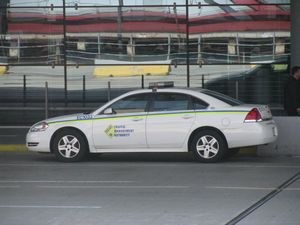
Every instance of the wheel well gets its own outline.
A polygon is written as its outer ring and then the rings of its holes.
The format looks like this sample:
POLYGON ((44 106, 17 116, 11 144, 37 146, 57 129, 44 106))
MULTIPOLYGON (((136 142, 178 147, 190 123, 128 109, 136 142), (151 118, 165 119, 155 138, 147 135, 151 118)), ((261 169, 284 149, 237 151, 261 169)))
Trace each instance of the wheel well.
POLYGON ((89 151, 89 144, 86 136, 80 129, 73 127, 64 127, 62 128, 61 128, 54 132, 54 133, 51 138, 50 145, 50 150, 52 154, 53 152, 53 146, 54 142, 53 144, 54 139, 61 131, 68 130, 72 131, 72 130, 77 132, 81 134, 84 139, 86 143, 87 149, 88 147, 88 153, 89 151))
POLYGON ((205 130, 210 130, 215 131, 221 135, 224 139, 227 146, 228 146, 227 140, 224 134, 218 129, 214 127, 204 126, 206 127, 200 127, 194 130, 191 134, 188 141, 188 151, 191 151, 191 144, 193 139, 197 132, 205 130))

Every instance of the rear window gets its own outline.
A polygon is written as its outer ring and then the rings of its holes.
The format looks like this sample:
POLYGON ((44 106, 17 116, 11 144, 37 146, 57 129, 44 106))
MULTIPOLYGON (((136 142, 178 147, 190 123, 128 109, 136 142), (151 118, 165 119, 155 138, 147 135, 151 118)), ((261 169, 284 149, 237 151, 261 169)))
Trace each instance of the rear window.
POLYGON ((236 99, 230 97, 226 95, 216 92, 208 90, 203 90, 202 93, 203 93, 210 96, 222 101, 232 106, 238 106, 244 104, 244 103, 236 99))

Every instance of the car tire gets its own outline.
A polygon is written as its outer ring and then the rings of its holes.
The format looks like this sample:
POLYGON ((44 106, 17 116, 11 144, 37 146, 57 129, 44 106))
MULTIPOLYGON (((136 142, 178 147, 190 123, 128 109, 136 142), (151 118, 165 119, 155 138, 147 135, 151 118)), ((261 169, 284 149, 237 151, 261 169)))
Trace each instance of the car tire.
POLYGON ((225 139, 221 134, 214 130, 202 130, 198 132, 197 132, 195 136, 193 138, 191 144, 191 149, 193 152, 196 159, 201 162, 210 163, 218 162, 224 158, 226 153, 228 149, 227 144, 225 139))
POLYGON ((53 151, 56 157, 59 161, 66 162, 76 162, 81 161, 87 156, 88 150, 86 141, 82 134, 77 131, 68 129, 65 129, 60 132, 54 137, 53 142, 53 151))

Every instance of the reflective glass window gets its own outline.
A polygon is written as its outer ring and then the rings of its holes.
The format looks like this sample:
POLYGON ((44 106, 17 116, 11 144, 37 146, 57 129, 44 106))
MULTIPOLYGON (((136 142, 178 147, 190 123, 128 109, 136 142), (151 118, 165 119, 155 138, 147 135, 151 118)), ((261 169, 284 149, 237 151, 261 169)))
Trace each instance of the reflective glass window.
POLYGON ((152 111, 170 111, 187 110, 191 107, 189 106, 190 100, 190 96, 182 94, 172 93, 156 93, 155 96, 152 108, 151 112, 152 111))
POLYGON ((141 112, 145 112, 146 110, 147 104, 149 100, 151 94, 136 94, 138 95, 129 96, 122 99, 114 103, 110 106, 113 110, 114 112, 118 114, 121 113, 128 113, 141 112))

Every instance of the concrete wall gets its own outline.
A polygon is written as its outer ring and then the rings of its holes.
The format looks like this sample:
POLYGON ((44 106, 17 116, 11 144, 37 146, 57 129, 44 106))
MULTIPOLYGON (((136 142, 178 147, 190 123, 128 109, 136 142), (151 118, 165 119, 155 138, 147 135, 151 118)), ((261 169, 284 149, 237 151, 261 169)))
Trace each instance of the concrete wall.
POLYGON ((300 117, 274 117, 274 119, 277 124, 279 132, 279 136, 276 142, 273 143, 268 145, 263 146, 259 146, 257 149, 257 155, 266 156, 282 155, 283 156, 299 156, 300 158, 300 117))

